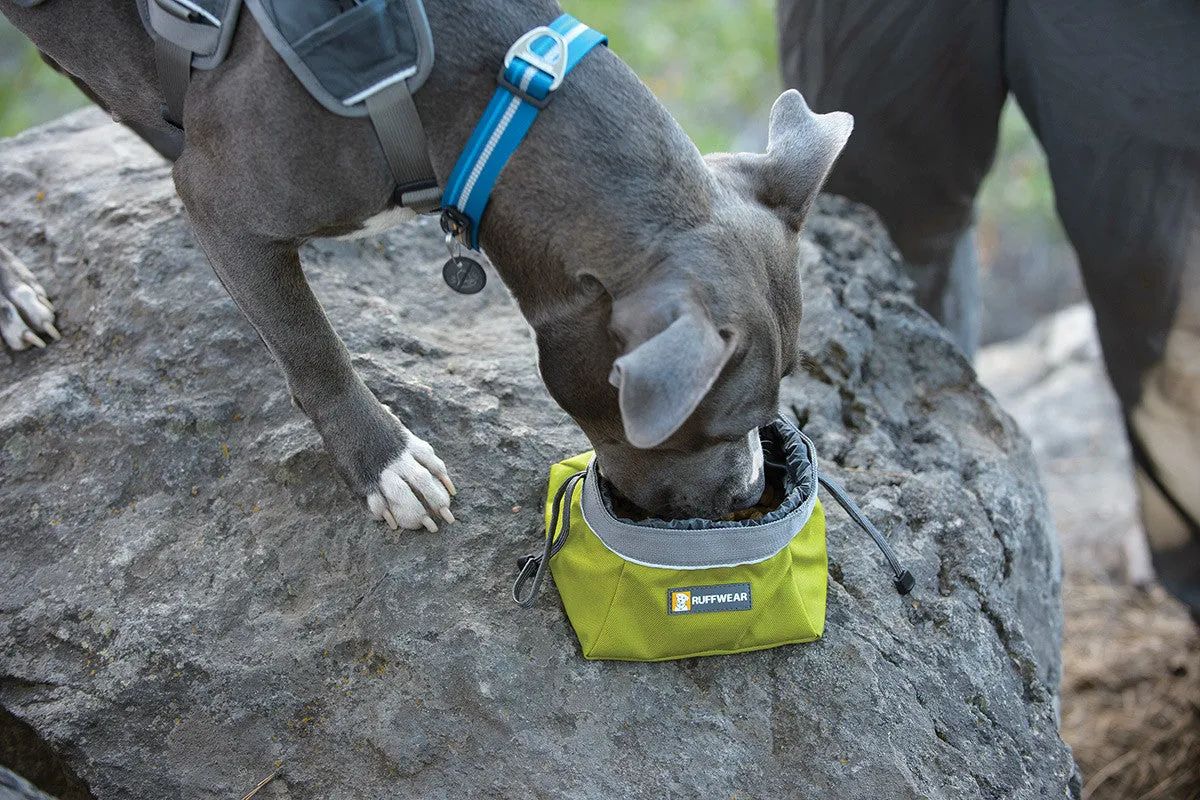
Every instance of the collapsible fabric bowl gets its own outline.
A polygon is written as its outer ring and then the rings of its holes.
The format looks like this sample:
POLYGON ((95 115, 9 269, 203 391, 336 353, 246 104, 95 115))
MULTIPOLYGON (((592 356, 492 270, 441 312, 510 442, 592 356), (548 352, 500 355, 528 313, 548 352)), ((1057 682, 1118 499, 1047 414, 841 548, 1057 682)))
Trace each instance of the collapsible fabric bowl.
MULTIPOLYGON (((817 494, 820 480, 813 443, 788 421, 782 418, 761 431, 769 480, 783 483, 784 498, 779 506, 759 519, 733 522, 701 520, 627 520, 613 512, 611 491, 590 451, 552 466, 547 506, 545 552, 524 558, 514 590, 514 600, 526 607, 531 605, 547 562, 586 659, 653 661, 741 652, 815 640, 824 632, 827 566, 825 515, 817 494), (532 580, 532 589, 522 598, 525 584, 532 580)), ((892 561, 900 588, 902 570, 892 561)))

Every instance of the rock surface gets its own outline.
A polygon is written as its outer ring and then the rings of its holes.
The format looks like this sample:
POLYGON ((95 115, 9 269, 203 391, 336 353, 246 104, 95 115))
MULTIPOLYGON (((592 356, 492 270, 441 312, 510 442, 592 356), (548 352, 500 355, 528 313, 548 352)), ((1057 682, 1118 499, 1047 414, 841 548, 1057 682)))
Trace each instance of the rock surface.
POLYGON ((815 441, 823 463, 885 531, 919 582, 909 598, 896 596, 875 546, 838 511, 830 510, 830 587, 826 637, 816 643, 736 656, 659 664, 586 663, 550 586, 531 612, 507 598, 516 558, 537 545, 547 466, 587 444, 539 383, 529 332, 498 282, 477 297, 459 297, 440 282, 441 244, 429 222, 361 243, 320 242, 303 253, 310 277, 369 385, 446 458, 458 485, 457 524, 436 535, 395 535, 373 523, 333 472, 310 425, 291 405, 281 374, 217 282, 187 230, 165 166, 127 132, 86 110, 0 144, 0 237, 40 275, 59 307, 64 341, 0 368, 0 740, 20 727, 87 788, 62 798, 239 798, 276 771, 256 798, 622 797, 1061 798, 1079 794, 1074 765, 1055 728, 1061 565, 1029 445, 945 336, 908 298, 891 249, 871 215, 840 200, 823 198, 806 231, 806 342, 812 372, 785 382, 785 404, 815 441))
POLYGON ((1104 368, 1092 310, 1087 304, 1078 304, 1045 318, 1023 337, 982 349, 976 364, 980 378, 1029 435, 1044 480, 1068 572, 1073 569, 1090 572, 1096 577, 1119 576, 1141 586, 1154 581, 1150 556, 1140 524, 1130 456, 1119 405, 1104 368))

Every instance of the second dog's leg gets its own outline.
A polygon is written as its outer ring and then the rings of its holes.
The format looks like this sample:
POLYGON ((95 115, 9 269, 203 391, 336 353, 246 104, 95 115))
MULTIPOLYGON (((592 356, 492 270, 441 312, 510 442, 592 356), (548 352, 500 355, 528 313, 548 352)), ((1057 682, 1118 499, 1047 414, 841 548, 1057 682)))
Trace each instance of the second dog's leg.
POLYGON ((987 0, 779 0, 778 9, 781 65, 786 85, 800 89, 816 112, 842 110, 854 114, 855 130, 822 189, 872 206, 879 214, 908 265, 916 284, 918 302, 948 329, 968 357, 979 344, 979 291, 973 227, 975 197, 994 157, 1000 113, 1005 99, 1002 22, 1004 2, 987 0))
POLYGON ((198 238, 223 284, 283 368, 296 403, 316 425, 339 473, 366 500, 373 514, 395 528, 437 530, 433 515, 453 523, 449 505, 454 488, 444 464, 430 445, 410 432, 390 410, 379 402, 352 368, 349 355, 303 276, 295 244, 276 242, 232 226, 229 219, 192 195, 184 181, 179 186, 198 238))
POLYGON ((1163 585, 1188 607, 1200 623, 1200 375, 1200 144, 1195 133, 1200 124, 1193 77, 1200 71, 1200 7, 1187 0, 1157 3, 1148 10, 1115 0, 1046 4, 1031 0, 1011 0, 1006 7, 1006 78, 1047 155, 1059 216, 1076 251, 1096 320, 1106 365, 1126 417, 1143 520, 1154 564, 1163 585), (1109 53, 1130 53, 1130 59, 1114 63, 1109 53), (1118 80, 1122 91, 1110 91, 1118 80))

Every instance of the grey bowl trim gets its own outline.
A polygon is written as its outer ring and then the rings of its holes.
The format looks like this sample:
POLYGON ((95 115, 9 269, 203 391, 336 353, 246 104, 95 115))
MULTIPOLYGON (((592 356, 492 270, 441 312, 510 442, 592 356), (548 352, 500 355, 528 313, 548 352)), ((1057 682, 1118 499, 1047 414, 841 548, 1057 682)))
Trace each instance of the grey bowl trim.
POLYGON ((582 488, 581 507, 585 522, 607 548, 627 561, 649 567, 689 570, 736 566, 761 562, 779 553, 807 523, 811 516, 817 499, 816 456, 812 442, 792 427, 806 447, 808 456, 800 484, 793 492, 799 492, 810 487, 794 508, 783 516, 767 522, 753 521, 698 530, 694 528, 669 528, 631 523, 615 517, 603 501, 599 487, 598 467, 594 456, 589 463, 582 488))

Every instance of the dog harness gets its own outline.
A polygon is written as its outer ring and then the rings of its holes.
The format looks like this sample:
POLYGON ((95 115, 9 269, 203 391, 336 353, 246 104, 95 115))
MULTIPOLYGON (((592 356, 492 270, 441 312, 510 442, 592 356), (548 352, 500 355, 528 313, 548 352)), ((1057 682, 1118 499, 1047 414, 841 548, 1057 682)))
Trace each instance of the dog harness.
MULTIPOLYGON (((421 0, 244 0, 262 33, 305 87, 325 109, 345 117, 370 117, 395 182, 393 201, 418 213, 439 211, 451 258, 443 271, 448 284, 467 294, 482 289, 486 279, 480 264, 461 255, 461 246, 479 250, 479 223, 499 174, 568 72, 594 47, 608 39, 567 14, 520 37, 510 48, 499 71, 497 90, 442 190, 429 158, 426 136, 412 96, 425 82, 435 61, 432 36, 421 0)), ((243 0, 137 0, 143 21, 153 38, 160 81, 165 97, 163 119, 182 129, 184 101, 193 69, 211 70, 223 61, 228 53, 243 0)))
MULTIPOLYGON (((426 136, 411 95, 421 87, 431 71, 434 59, 433 40, 421 0, 313 0, 301 3, 290 0, 244 0, 264 35, 314 98, 328 111, 346 117, 370 117, 396 185, 394 201, 421 214, 440 209, 441 190, 428 155, 426 136)), ((153 38, 160 83, 165 97, 163 119, 182 129, 184 101, 193 69, 211 70, 221 63, 228 53, 243 0, 138 0, 143 22, 153 38)))

